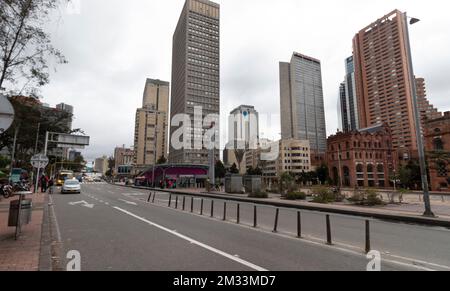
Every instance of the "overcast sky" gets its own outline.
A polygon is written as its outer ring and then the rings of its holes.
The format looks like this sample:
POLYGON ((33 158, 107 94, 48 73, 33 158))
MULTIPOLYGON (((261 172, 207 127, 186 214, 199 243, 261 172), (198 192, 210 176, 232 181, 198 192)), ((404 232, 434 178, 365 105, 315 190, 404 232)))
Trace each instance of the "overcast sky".
MULTIPOLYGON (((261 114, 275 114, 270 126, 262 120, 262 136, 274 139, 279 138, 279 81, 278 62, 290 60, 293 50, 321 60, 328 135, 337 130, 337 102, 339 85, 344 76, 344 59, 352 54, 352 39, 356 32, 382 16, 397 8, 423 20, 411 28, 411 32, 415 71, 416 75, 426 78, 429 100, 442 111, 450 111, 450 22, 448 1, 384 0, 346 0, 342 1, 322 0, 217 0, 221 5, 221 114, 225 115, 240 104, 254 105, 261 114)), ((84 129, 92 138, 90 147, 84 151, 85 157, 90 160, 102 155, 111 155, 115 146, 133 144, 135 112, 142 102, 142 96, 146 77, 171 81, 171 60, 172 36, 185 0, 75 0, 75 9, 62 9, 48 26, 55 46, 63 52, 69 61, 69 65, 59 66, 51 75, 51 83, 42 90, 43 101, 52 105, 62 102, 73 105, 75 109, 74 127, 84 129)))

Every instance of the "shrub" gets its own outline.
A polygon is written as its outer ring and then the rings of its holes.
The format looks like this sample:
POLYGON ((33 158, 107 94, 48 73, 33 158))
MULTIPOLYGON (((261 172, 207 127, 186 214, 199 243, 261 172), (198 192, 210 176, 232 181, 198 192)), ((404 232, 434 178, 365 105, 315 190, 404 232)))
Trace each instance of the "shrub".
POLYGON ((264 192, 254 192, 256 193, 251 193, 247 196, 250 198, 253 198, 264 199, 268 198, 268 193, 264 192))
POLYGON ((313 202, 318 203, 326 204, 335 201, 335 196, 328 188, 324 187, 316 187, 318 188, 314 188, 312 192, 313 194, 313 202))
POLYGON ((357 205, 365 206, 369 206, 384 205, 384 203, 382 199, 381 199, 376 191, 371 189, 367 189, 369 190, 361 190, 355 191, 354 195, 350 198, 348 200, 353 203, 357 205))
POLYGON ((289 200, 306 200, 307 195, 305 193, 301 192, 290 192, 286 195, 286 199, 289 200))

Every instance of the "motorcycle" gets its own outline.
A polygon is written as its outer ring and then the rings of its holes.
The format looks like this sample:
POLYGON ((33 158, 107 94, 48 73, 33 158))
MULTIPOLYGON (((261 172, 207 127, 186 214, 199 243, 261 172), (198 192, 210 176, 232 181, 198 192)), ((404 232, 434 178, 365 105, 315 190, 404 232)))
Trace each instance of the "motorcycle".
POLYGON ((7 184, 0 186, 0 195, 7 199, 11 197, 13 194, 13 187, 7 184))

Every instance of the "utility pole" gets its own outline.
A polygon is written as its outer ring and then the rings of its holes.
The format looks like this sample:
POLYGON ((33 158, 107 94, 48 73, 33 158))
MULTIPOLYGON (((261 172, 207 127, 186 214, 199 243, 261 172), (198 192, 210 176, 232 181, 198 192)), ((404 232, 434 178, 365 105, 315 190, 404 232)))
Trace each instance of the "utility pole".
MULTIPOLYGON (((421 176, 422 182, 422 186, 424 193, 424 197, 425 209, 424 216, 431 217, 435 216, 431 209, 431 204, 430 200, 428 178, 425 158, 425 154, 423 136, 421 122, 421 117, 418 104, 417 91, 413 66, 408 22, 408 17, 406 11, 403 16, 403 20, 405 25, 405 34, 407 50, 409 63, 412 98, 413 103, 414 115, 415 126, 417 141, 417 146, 419 158, 421 176)), ((410 23, 411 25, 420 21, 420 20, 412 17, 410 23)))

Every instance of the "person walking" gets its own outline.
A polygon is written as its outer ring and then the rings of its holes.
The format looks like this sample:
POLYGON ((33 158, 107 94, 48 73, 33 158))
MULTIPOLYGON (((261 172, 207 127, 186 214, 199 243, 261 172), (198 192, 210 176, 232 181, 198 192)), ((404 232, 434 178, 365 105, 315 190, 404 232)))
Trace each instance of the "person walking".
POLYGON ((41 185, 41 193, 46 193, 48 184, 48 178, 44 173, 41 177, 41 181, 40 179, 41 185))
POLYGON ((55 179, 51 178, 50 179, 48 183, 49 194, 53 194, 54 180, 55 179))

